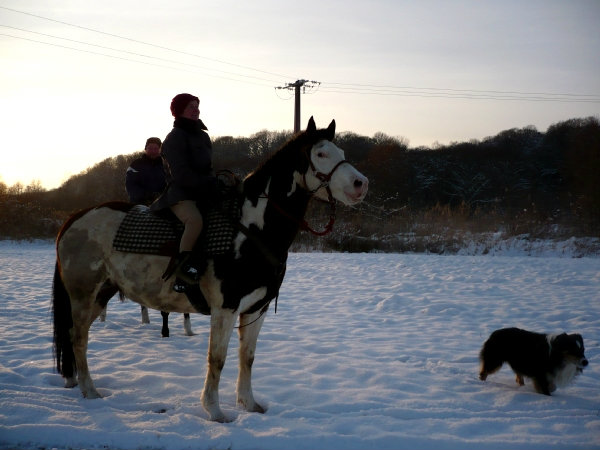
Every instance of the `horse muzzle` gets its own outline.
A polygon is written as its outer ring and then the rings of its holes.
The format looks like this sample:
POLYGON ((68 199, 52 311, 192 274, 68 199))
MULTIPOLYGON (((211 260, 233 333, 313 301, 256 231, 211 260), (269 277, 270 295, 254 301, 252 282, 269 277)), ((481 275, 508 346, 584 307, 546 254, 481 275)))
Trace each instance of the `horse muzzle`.
POLYGON ((344 188, 344 193, 349 205, 356 204, 360 202, 365 198, 368 191, 368 179, 362 175, 360 176, 356 176, 350 187, 344 188))

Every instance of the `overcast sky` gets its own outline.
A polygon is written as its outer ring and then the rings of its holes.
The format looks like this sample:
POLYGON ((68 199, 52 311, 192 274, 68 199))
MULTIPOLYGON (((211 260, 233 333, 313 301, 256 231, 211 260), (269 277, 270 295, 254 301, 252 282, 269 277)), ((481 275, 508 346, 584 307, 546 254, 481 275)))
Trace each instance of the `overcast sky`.
POLYGON ((405 138, 411 147, 483 138, 510 128, 532 125, 544 132, 549 125, 574 117, 600 116, 600 1, 512 1, 440 1, 364 0, 286 2, 281 0, 225 1, 172 0, 105 0, 98 2, 67 0, 0 0, 0 129, 2 144, 1 181, 10 186, 19 181, 25 185, 37 180, 50 189, 108 157, 140 151, 149 135, 164 138, 173 126, 168 104, 175 94, 188 91, 201 99, 201 115, 212 136, 248 136, 261 130, 281 131, 293 129, 293 91, 281 88, 300 79, 311 81, 302 97, 302 128, 312 114, 320 127, 335 119, 339 130, 370 136, 377 132, 405 138))

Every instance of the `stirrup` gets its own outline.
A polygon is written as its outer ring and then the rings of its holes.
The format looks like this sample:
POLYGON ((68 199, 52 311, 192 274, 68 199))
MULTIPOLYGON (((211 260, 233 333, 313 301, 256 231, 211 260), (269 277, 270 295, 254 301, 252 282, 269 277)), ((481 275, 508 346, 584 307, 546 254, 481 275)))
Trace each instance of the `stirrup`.
POLYGON ((176 270, 176 275, 179 280, 184 282, 188 284, 193 284, 198 282, 200 277, 198 270, 194 267, 188 264, 183 264, 176 270))
POLYGON ((173 289, 176 292, 181 293, 185 293, 187 289, 188 285, 185 281, 177 277, 174 284, 173 289))
POLYGON ((176 255, 172 257, 165 271, 162 275, 162 280, 167 281, 174 273, 179 277, 183 276, 186 279, 191 279, 192 277, 186 274, 187 268, 191 266, 187 263, 191 255, 191 252, 185 251, 186 252, 181 252, 176 255))

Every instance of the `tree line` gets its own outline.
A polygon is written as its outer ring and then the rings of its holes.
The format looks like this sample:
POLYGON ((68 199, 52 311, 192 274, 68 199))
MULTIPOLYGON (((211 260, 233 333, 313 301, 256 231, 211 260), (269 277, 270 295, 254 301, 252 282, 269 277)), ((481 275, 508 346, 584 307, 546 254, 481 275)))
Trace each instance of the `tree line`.
MULTIPOLYGON (((473 227, 484 222, 516 233, 542 224, 559 226, 579 235, 600 236, 600 122, 596 116, 558 122, 542 132, 531 126, 506 130, 485 139, 425 147, 409 148, 406 140, 381 133, 368 137, 349 132, 338 133, 335 143, 345 151, 347 159, 370 179, 370 191, 364 203, 354 208, 339 206, 337 231, 325 241, 330 248, 356 250, 359 242, 365 243, 367 250, 376 247, 382 233, 403 233, 434 222, 473 227)), ((54 236, 63 220, 77 210, 110 200, 127 200, 124 182, 126 169, 139 152, 108 158, 69 179, 56 189, 46 190, 36 181, 25 187, 18 183, 10 188, 0 181, 0 238, 46 238, 54 236)), ((275 132, 264 130, 249 137, 218 136, 213 142, 215 169, 229 169, 242 178, 292 137, 291 132, 275 132)), ((318 224, 329 213, 320 202, 312 202, 308 220, 318 224)), ((308 236, 300 242, 311 243, 308 236)))

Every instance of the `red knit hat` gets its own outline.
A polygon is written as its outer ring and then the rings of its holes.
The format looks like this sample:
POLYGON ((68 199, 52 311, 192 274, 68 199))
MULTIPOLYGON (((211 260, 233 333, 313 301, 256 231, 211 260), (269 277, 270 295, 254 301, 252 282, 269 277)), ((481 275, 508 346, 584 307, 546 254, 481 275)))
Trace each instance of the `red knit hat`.
POLYGON ((194 100, 199 103, 198 97, 186 93, 182 93, 175 96, 172 100, 170 107, 171 112, 174 117, 178 117, 182 114, 189 103, 194 100))

